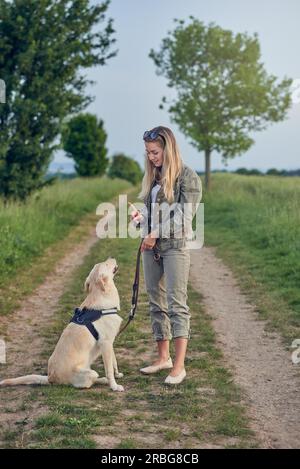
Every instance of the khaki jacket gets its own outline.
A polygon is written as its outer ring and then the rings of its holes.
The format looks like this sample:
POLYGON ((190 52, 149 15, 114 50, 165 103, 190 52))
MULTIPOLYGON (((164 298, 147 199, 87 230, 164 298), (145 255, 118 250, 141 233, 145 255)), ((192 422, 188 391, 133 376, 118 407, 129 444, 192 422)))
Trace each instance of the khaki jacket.
POLYGON ((162 250, 168 249, 170 247, 180 247, 185 246, 186 240, 191 238, 192 232, 192 221, 202 198, 202 185, 201 180, 197 173, 185 164, 183 164, 182 172, 176 180, 174 186, 174 202, 170 205, 164 195, 162 186, 158 191, 155 203, 151 203, 151 191, 155 183, 154 180, 147 196, 143 199, 144 205, 141 212, 144 218, 137 226, 141 227, 143 238, 151 232, 151 218, 153 215, 155 222, 155 226, 159 231, 159 237, 157 240, 157 247, 162 250))

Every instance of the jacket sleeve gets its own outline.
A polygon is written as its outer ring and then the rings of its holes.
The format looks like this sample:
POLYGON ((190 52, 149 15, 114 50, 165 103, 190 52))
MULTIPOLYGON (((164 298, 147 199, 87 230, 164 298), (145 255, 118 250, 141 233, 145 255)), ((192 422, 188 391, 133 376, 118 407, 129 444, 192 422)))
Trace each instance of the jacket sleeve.
POLYGON ((159 236, 165 238, 170 238, 170 231, 174 233, 174 237, 185 237, 192 238, 192 222, 201 200, 202 196, 202 185, 201 180, 195 171, 189 170, 182 178, 180 184, 180 195, 178 203, 170 204, 164 203, 165 207, 161 211, 162 213, 159 225, 159 236), (184 226, 184 235, 182 232, 182 221, 184 226), (172 224, 172 218, 173 220, 173 227, 172 224))

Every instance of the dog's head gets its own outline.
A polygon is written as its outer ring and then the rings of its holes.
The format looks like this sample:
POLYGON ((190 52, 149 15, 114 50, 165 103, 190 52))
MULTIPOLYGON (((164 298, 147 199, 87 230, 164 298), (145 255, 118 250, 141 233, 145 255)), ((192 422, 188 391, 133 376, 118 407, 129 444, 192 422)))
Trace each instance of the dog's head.
POLYGON ((108 257, 106 261, 96 264, 95 265, 88 276, 85 281, 84 287, 86 292, 90 292, 93 289, 100 289, 104 292, 109 291, 110 287, 114 285, 114 281, 113 280, 115 275, 118 270, 118 266, 115 258, 108 257))

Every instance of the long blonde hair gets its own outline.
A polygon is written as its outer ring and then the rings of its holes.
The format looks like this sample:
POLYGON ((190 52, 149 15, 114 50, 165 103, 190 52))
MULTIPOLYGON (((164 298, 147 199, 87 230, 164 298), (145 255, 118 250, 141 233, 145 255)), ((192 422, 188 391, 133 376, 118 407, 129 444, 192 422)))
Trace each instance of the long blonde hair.
MULTIPOLYGON (((166 198, 170 205, 174 200, 174 184, 177 178, 181 173, 183 166, 183 162, 181 156, 180 151, 173 133, 169 128, 162 126, 158 126, 150 130, 158 130, 159 133, 164 136, 165 140, 160 136, 158 135, 157 139, 151 141, 158 143, 163 150, 163 162, 161 172, 161 177, 160 181, 166 198)), ((149 194, 153 180, 159 178, 159 171, 150 160, 145 151, 145 171, 142 182, 142 187, 141 191, 138 195, 138 198, 143 199, 149 194)))

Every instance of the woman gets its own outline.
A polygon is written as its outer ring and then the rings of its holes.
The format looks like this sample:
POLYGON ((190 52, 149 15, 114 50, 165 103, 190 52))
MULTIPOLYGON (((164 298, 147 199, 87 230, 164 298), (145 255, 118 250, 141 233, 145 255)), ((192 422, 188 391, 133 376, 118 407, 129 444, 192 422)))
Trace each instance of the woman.
POLYGON ((157 343, 158 353, 158 359, 151 365, 140 370, 143 374, 151 374, 164 369, 171 369, 170 373, 164 382, 170 384, 178 384, 182 382, 186 375, 184 364, 188 340, 190 336, 190 314, 187 302, 187 287, 190 264, 190 253, 186 243, 191 227, 192 219, 201 200, 202 190, 201 181, 197 173, 183 163, 173 132, 167 127, 160 126, 145 132, 143 137, 145 145, 145 172, 142 183, 142 189, 139 197, 145 202, 142 211, 134 211, 131 215, 132 219, 143 229, 143 239, 141 247, 145 284, 149 299, 150 314, 153 334, 157 343), (169 342, 173 337, 175 344, 175 360, 173 364, 169 354, 169 342), (154 248, 160 256, 158 261, 154 259, 154 248), (190 212, 186 209, 188 205, 193 208, 190 212), (174 209, 170 212, 170 206, 174 209))

